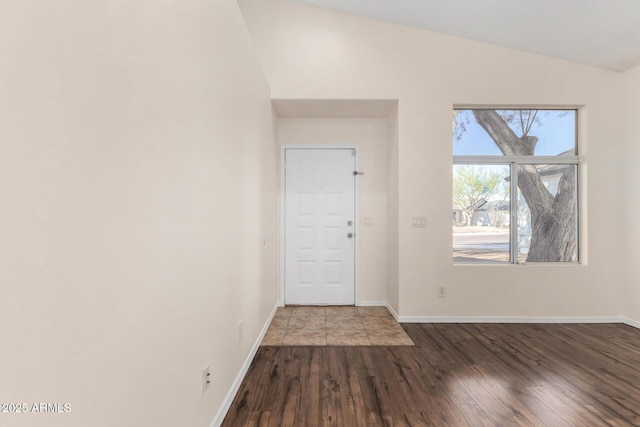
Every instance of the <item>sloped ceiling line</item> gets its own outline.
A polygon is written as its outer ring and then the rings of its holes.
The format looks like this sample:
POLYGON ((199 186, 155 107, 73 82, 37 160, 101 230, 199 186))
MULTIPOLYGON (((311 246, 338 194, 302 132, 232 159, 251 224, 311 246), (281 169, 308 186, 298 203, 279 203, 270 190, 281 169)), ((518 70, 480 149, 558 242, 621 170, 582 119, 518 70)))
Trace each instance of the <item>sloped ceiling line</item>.
POLYGON ((298 2, 362 16, 401 24, 558 58, 615 71, 625 71, 640 64, 640 0, 424 0, 293 0, 298 2))

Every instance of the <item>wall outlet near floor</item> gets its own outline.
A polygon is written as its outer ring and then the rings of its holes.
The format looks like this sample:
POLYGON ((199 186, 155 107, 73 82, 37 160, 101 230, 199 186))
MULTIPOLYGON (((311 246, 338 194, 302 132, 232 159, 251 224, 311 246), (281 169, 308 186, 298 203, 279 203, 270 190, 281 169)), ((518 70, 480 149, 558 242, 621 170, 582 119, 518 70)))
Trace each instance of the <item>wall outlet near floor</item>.
POLYGON ((237 330, 237 344, 241 344, 243 339, 243 321, 241 321, 238 323, 237 330))
POLYGON ((442 284, 438 285, 437 286, 438 297, 442 298, 446 297, 447 293, 446 290, 446 286, 442 284))
POLYGON ((206 365, 202 370, 202 393, 204 394, 208 388, 211 382, 211 374, 209 365, 206 365))

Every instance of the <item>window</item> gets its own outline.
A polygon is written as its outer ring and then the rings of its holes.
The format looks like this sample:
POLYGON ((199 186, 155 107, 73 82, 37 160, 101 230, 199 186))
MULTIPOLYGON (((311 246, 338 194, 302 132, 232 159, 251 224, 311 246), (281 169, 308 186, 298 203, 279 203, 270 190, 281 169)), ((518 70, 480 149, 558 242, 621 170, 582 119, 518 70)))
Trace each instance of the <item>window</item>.
POLYGON ((453 156, 453 262, 461 263, 578 262, 578 208, 577 180, 579 163, 577 154, 577 110, 503 109, 482 109, 454 109, 453 156))

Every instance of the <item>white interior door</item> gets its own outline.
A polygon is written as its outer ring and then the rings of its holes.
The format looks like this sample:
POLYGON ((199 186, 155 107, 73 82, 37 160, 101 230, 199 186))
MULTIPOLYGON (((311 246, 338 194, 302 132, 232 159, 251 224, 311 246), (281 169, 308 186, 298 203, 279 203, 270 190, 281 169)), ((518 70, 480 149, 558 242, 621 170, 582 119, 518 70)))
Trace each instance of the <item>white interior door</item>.
POLYGON ((285 281, 285 304, 327 304, 346 305, 355 304, 355 149, 299 149, 285 150, 285 281))

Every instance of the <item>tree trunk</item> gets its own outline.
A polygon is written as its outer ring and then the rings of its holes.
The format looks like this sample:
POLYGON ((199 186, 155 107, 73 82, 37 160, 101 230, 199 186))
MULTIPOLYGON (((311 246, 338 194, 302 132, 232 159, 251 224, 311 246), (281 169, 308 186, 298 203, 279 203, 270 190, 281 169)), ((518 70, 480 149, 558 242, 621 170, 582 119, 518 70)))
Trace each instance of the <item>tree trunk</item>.
POLYGON ((466 224, 467 227, 471 226, 472 217, 475 212, 475 211, 472 210, 467 213, 466 224))
MULTIPOLYGON (((527 261, 542 262, 574 261, 576 251, 575 196, 575 168, 569 164, 561 177, 555 197, 549 192, 535 166, 531 165, 519 165, 518 170, 518 186, 526 202, 531 214, 531 226, 532 234, 527 261)), ((493 110, 473 110, 474 117, 478 123, 490 136, 504 155, 518 156, 533 155, 538 137, 525 135, 519 138, 504 120, 493 110)))
MULTIPOLYGON (((574 193, 575 189, 575 167, 569 164, 559 181, 558 191, 550 208, 538 213, 535 218, 532 210, 531 215, 532 236, 527 261, 550 262, 575 261, 576 247, 576 231, 575 214, 576 210, 574 193)), ((523 194, 525 194, 519 181, 519 186, 523 194)), ((525 196, 528 206, 530 201, 525 196)))

